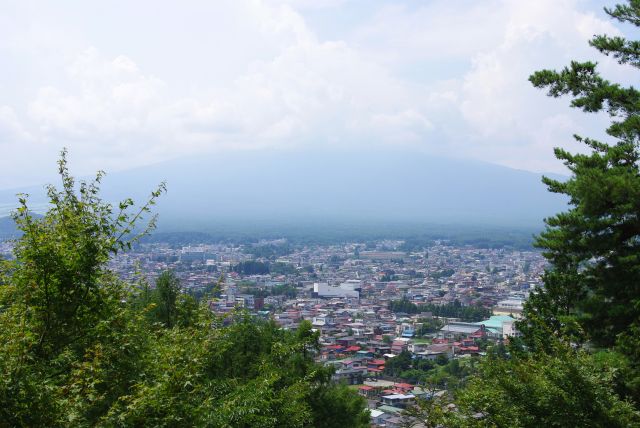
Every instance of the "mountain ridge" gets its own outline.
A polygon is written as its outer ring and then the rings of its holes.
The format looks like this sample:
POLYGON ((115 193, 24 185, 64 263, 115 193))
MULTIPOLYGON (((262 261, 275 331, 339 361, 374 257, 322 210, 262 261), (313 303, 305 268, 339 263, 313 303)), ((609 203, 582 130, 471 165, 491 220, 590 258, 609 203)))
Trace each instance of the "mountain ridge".
MULTIPOLYGON (((157 206, 162 230, 197 230, 208 225, 232 222, 262 223, 331 222, 356 223, 413 223, 417 222, 518 227, 542 227, 542 219, 566 208, 566 199, 548 192, 540 180, 543 175, 487 163, 391 151, 372 150, 367 152, 345 151, 319 151, 240 152, 179 159, 107 175, 103 183, 103 195, 106 200, 115 201, 131 196, 140 203, 159 182, 167 182, 169 192, 161 197, 157 206)), ((18 192, 29 192, 31 204, 43 207, 46 200, 44 188, 32 187, 0 191, 0 206, 9 207, 18 192)))

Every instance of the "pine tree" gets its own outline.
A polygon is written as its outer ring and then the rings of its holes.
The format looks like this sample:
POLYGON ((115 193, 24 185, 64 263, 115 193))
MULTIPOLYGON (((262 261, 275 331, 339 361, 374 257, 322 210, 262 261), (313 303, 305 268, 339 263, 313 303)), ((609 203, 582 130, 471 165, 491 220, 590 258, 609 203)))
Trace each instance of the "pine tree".
MULTIPOLYGON (((551 265, 544 274, 544 286, 532 294, 525 305, 523 321, 517 324, 523 335, 522 341, 511 340, 508 355, 494 356, 482 363, 478 376, 457 396, 458 411, 446 414, 447 426, 512 426, 527 427, 550 426, 640 426, 640 237, 640 93, 634 88, 610 82, 601 76, 594 62, 574 62, 560 71, 545 70, 534 73, 529 79, 536 88, 546 88, 551 97, 572 96, 571 106, 588 113, 607 112, 613 121, 606 131, 611 140, 607 143, 575 135, 575 139, 590 148, 587 154, 573 154, 561 148, 555 149, 556 157, 566 165, 572 175, 565 181, 543 178, 550 191, 568 196, 570 206, 568 210, 546 219, 546 228, 535 241, 551 265)), ((601 35, 593 38, 590 44, 603 54, 614 57, 620 64, 640 68, 640 42, 601 35)), ((640 27, 640 0, 630 0, 626 4, 605 10, 613 19, 640 27)))
MULTIPOLYGON (((536 240, 551 265, 544 278, 544 288, 532 296, 524 311, 529 321, 521 325, 530 346, 544 345, 544 338, 552 334, 568 337, 574 343, 589 342, 595 346, 612 347, 631 327, 640 323, 640 114, 640 91, 611 82, 601 76, 594 62, 573 62, 561 71, 542 70, 533 74, 529 79, 536 88, 547 88, 549 96, 571 95, 571 106, 588 113, 607 112, 613 121, 606 131, 611 138, 610 143, 574 136, 591 150, 586 154, 573 154, 560 148, 555 149, 556 157, 563 161, 573 175, 565 182, 547 178, 543 180, 551 192, 568 195, 571 208, 546 220, 547 228, 536 240)), ((598 34, 589 43, 603 54, 613 57, 621 64, 640 67, 640 42, 598 34)), ((633 1, 605 10, 611 17, 623 23, 640 26, 640 1, 633 1)))

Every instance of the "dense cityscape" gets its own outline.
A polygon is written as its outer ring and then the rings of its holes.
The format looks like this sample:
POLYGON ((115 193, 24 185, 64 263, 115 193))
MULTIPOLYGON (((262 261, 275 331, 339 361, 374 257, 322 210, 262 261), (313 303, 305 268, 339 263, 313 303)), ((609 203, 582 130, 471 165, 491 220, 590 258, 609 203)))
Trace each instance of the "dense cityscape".
POLYGON ((126 280, 133 282, 147 281, 153 287, 155 279, 162 271, 171 270, 181 279, 182 291, 207 302, 211 311, 221 315, 243 309, 256 316, 273 319, 284 329, 296 329, 302 320, 308 320, 320 334, 320 346, 315 359, 334 368, 333 380, 351 385, 368 400, 373 425, 400 426, 405 420, 404 409, 430 394, 444 394, 461 383, 472 371, 474 361, 486 353, 488 348, 499 346, 518 333, 513 322, 520 317, 523 303, 530 291, 540 286, 545 260, 538 251, 456 246, 444 241, 435 241, 425 248, 409 248, 406 241, 396 240, 324 246, 291 245, 285 238, 242 245, 225 244, 180 246, 163 243, 141 244, 132 251, 116 256, 110 267, 126 280))

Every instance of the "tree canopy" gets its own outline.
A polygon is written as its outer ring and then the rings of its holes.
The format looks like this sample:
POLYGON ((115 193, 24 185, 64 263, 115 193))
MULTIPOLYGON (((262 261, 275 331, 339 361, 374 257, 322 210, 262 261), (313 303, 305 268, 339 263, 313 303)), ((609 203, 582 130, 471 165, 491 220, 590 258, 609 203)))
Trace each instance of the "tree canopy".
POLYGON ((364 400, 353 391, 331 383, 331 369, 316 364, 312 358, 318 347, 318 336, 305 321, 296 330, 286 331, 271 321, 260 320, 238 311, 225 320, 212 315, 205 301, 199 306, 181 291, 180 282, 171 271, 161 274, 153 290, 145 283, 125 283, 106 267, 111 256, 126 249, 155 222, 153 216, 145 229, 139 225, 164 189, 162 184, 139 209, 131 211, 135 203, 128 199, 114 207, 99 197, 102 172, 93 181, 76 183, 69 173, 64 151, 58 164, 63 188, 49 187, 50 209, 42 218, 32 215, 25 195, 14 218, 23 235, 15 242, 15 260, 0 260, 0 427, 116 426, 301 427, 368 426, 369 417, 364 400))
MULTIPOLYGON (((574 138, 586 146, 589 152, 574 154, 560 148, 555 149, 555 156, 566 165, 572 175, 565 181, 543 178, 550 191, 566 195, 570 205, 568 210, 546 219, 546 228, 535 240, 550 264, 543 277, 544 286, 532 293, 525 305, 523 321, 517 324, 523 335, 521 339, 511 339, 507 352, 497 353, 482 364, 479 373, 457 397, 458 411, 442 415, 448 426, 527 427, 550 426, 640 426, 640 285, 640 93, 634 88, 610 82, 600 75, 595 62, 573 62, 561 71, 545 70, 534 73, 529 79, 536 88, 546 88, 551 97, 572 96, 571 106, 588 113, 607 112, 612 121, 606 131, 611 141, 604 142, 580 136, 574 138)), ((635 68, 640 67, 640 42, 599 34, 589 42, 597 50, 635 68)), ((620 22, 640 27, 640 0, 632 0, 604 11, 620 22)))
MULTIPOLYGON (((544 278, 544 287, 532 296, 525 308, 526 322, 520 326, 530 347, 545 347, 552 336, 565 338, 576 344, 588 343, 592 346, 614 349, 630 357, 633 367, 640 368, 637 352, 629 352, 629 344, 639 344, 637 337, 632 334, 640 325, 640 93, 633 87, 610 82, 601 76, 594 62, 573 62, 561 71, 544 70, 534 73, 530 79, 534 86, 547 89, 550 96, 571 95, 571 105, 588 113, 604 111, 613 119, 606 131, 611 141, 603 142, 579 136, 574 136, 591 150, 585 154, 573 154, 559 148, 554 152, 573 174, 566 182, 544 178, 550 191, 567 195, 572 208, 546 220, 547 228, 537 239, 536 245, 544 250, 544 255, 552 263, 544 278)), ((638 68, 640 64, 640 42, 627 40, 618 36, 597 35, 589 43, 603 54, 613 57, 621 64, 638 68)), ((613 19, 638 27, 640 23, 640 1, 630 1, 605 10, 613 19)), ((635 386, 634 399, 640 402, 640 392, 635 386)))

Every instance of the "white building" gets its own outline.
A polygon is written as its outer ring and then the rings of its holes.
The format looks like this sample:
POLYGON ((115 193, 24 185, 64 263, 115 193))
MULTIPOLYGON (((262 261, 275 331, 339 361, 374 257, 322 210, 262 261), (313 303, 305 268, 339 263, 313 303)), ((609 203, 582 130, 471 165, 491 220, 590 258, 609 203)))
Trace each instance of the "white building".
POLYGON ((505 300, 499 301, 493 309, 493 315, 511 315, 515 317, 520 318, 523 310, 524 299, 507 299, 505 300))
POLYGON ((344 283, 338 286, 332 286, 327 283, 314 283, 313 290, 313 296, 321 298, 359 298, 359 290, 356 290, 354 286, 356 284, 348 283, 344 283))

